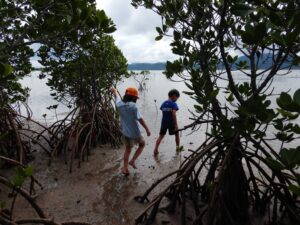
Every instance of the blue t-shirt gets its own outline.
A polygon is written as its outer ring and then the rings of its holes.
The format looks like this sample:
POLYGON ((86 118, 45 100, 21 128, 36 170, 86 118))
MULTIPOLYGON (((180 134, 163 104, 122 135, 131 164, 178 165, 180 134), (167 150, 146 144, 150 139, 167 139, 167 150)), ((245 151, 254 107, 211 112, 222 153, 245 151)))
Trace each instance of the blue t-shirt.
POLYGON ((179 110, 177 103, 170 100, 167 100, 161 105, 160 110, 162 111, 163 115, 162 120, 162 124, 167 125, 171 125, 173 124, 173 120, 172 111, 175 110, 179 110))
POLYGON ((131 138, 140 138, 141 136, 141 132, 139 126, 138 120, 142 118, 141 113, 140 115, 139 111, 136 106, 136 103, 132 102, 124 102, 119 98, 121 97, 117 97, 116 100, 116 105, 119 111, 121 123, 122 130, 122 134, 126 137, 131 138))

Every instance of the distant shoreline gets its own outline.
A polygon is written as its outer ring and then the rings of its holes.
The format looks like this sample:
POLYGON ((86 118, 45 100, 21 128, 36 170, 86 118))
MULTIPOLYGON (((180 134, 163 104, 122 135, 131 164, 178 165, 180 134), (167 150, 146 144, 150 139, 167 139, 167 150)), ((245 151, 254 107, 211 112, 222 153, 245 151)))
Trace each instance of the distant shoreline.
MULTIPOLYGON (((143 70, 153 70, 151 71, 160 70, 165 70, 166 68, 166 62, 158 62, 156 63, 130 63, 128 66, 128 70, 134 70, 138 71, 143 70)), ((263 54, 262 58, 269 59, 267 60, 266 60, 262 63, 261 61, 258 65, 258 69, 262 69, 264 70, 269 68, 272 66, 272 62, 266 54, 263 54)), ((237 71, 237 64, 242 61, 247 63, 249 65, 250 63, 248 58, 244 56, 240 56, 234 65, 232 65, 232 71, 237 71)), ((282 68, 284 68, 291 64, 287 61, 282 64, 282 68)), ((300 70, 300 66, 296 66, 291 70, 300 70)), ((218 69, 222 69, 224 66, 221 64, 217 65, 218 69)))

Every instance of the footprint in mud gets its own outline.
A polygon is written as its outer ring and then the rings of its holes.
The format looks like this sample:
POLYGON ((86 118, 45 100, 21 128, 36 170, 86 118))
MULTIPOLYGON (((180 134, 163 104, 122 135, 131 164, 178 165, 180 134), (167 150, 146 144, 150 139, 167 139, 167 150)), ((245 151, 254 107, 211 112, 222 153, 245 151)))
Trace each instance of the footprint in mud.
POLYGON ((104 189, 103 193, 102 198, 104 205, 104 211, 105 220, 106 224, 131 224, 130 216, 128 212, 131 211, 129 201, 132 200, 135 190, 137 187, 137 178, 133 176, 129 179, 121 175, 114 175, 111 179, 104 184, 104 189))

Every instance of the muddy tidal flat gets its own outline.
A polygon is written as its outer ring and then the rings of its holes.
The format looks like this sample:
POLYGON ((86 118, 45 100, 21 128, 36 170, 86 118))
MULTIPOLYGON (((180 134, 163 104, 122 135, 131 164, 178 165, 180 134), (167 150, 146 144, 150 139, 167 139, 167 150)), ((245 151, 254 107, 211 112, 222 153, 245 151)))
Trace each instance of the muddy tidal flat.
MULTIPOLYGON (((146 206, 135 201, 134 197, 141 194, 156 180, 165 174, 178 168, 180 161, 180 155, 176 155, 174 150, 174 156, 170 161, 162 163, 165 154, 163 153, 157 158, 148 159, 144 161, 142 156, 140 161, 137 164, 138 170, 131 169, 131 176, 125 177, 119 172, 122 165, 122 159, 123 149, 110 149, 106 147, 98 148, 93 150, 88 161, 81 164, 81 168, 74 168, 72 173, 69 173, 67 166, 62 158, 58 158, 53 161, 51 166, 46 166, 48 162, 47 156, 36 152, 36 159, 32 163, 34 170, 35 177, 42 184, 43 188, 36 187, 37 195, 37 202, 50 218, 58 222, 64 222, 68 221, 77 222, 86 222, 95 225, 115 225, 124 224, 129 225, 133 224, 136 217, 146 206)), ((21 218, 30 218, 36 216, 20 196, 17 200, 17 207, 15 212, 15 216, 21 218)), ((12 170, 2 171, 8 175, 14 174, 12 170)), ((2 190, 1 196, 5 198, 7 192, 2 190)), ((149 144, 144 151, 150 151, 149 144)), ((160 222, 158 217, 158 225, 160 222)))

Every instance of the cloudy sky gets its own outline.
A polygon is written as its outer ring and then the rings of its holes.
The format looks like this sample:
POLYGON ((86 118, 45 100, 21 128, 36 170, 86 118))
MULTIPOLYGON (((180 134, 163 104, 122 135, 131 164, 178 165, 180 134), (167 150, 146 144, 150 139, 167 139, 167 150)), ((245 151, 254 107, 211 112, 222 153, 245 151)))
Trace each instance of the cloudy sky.
POLYGON ((98 7, 105 10, 106 14, 111 18, 112 18, 117 27, 117 31, 113 35, 116 41, 116 43, 123 52, 129 63, 144 62, 164 62, 167 60, 171 60, 175 58, 170 49, 169 42, 170 44, 170 39, 165 38, 158 42, 154 40, 157 35, 155 28, 156 27, 161 25, 161 20, 159 16, 150 10, 145 9, 140 7, 141 8, 136 9, 130 4, 131 0, 97 0, 98 7))

